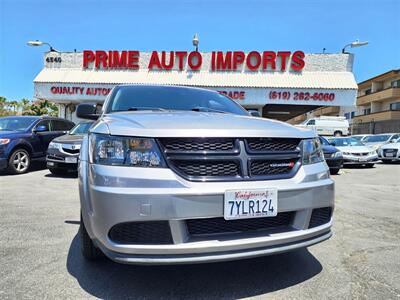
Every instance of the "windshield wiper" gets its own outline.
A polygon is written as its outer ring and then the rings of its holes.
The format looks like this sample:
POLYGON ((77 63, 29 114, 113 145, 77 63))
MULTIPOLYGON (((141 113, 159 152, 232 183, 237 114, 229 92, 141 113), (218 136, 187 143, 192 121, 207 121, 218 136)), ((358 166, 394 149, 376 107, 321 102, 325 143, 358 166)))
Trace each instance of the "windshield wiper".
POLYGON ((126 110, 128 111, 132 111, 147 110, 163 111, 167 111, 167 110, 162 108, 156 107, 130 107, 126 110))
POLYGON ((199 107, 194 107, 191 109, 192 111, 203 112, 211 112, 222 113, 226 114, 228 112, 224 111, 218 110, 206 107, 197 106, 199 107))

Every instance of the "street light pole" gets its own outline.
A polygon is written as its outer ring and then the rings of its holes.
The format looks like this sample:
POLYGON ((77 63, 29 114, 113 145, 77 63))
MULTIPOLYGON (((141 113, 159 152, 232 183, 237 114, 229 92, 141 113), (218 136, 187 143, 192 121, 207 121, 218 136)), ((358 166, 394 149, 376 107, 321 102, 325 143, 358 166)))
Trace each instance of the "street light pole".
POLYGON ((198 52, 199 38, 197 33, 196 32, 192 40, 193 47, 194 45, 195 47, 196 52, 198 52))
POLYGON ((34 41, 28 41, 27 44, 29 46, 36 47, 40 46, 45 45, 49 46, 50 52, 60 52, 58 51, 52 47, 49 43, 37 40, 34 41))
POLYGON ((354 48, 363 46, 368 45, 369 42, 368 41, 360 42, 359 40, 355 40, 357 41, 354 41, 346 45, 342 48, 342 52, 343 54, 347 54, 348 52, 345 51, 347 47, 349 47, 354 48))

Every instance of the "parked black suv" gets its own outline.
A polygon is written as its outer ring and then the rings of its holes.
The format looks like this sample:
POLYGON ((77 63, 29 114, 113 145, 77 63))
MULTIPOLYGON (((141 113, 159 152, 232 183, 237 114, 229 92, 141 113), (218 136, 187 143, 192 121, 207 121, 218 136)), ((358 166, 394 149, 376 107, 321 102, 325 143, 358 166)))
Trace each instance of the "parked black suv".
POLYGON ((0 118, 0 170, 6 169, 10 174, 21 174, 27 172, 30 166, 31 160, 44 159, 46 154, 49 143, 55 138, 64 134, 70 130, 74 126, 73 122, 64 119, 52 117, 28 116, 11 116, 0 118))
POLYGON ((329 168, 332 175, 335 175, 339 173, 339 171, 343 166, 343 156, 341 151, 335 147, 325 138, 321 136, 319 138, 321 143, 323 152, 324 154, 325 160, 329 168))

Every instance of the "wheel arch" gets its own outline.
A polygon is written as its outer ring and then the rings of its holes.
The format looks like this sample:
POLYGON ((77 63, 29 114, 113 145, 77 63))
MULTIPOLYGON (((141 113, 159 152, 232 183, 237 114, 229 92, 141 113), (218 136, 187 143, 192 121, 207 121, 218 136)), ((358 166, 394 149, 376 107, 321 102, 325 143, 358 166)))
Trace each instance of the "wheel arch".
POLYGON ((12 148, 10 152, 9 153, 8 158, 10 158, 12 154, 13 153, 18 149, 23 149, 27 151, 30 156, 32 156, 33 150, 32 146, 29 143, 21 141, 18 141, 12 148))

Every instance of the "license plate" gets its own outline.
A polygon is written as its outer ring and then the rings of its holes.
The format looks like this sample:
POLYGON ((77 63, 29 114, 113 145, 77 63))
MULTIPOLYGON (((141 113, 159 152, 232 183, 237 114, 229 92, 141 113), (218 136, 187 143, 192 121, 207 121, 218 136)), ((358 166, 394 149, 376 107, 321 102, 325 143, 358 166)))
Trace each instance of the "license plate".
POLYGON ((386 153, 385 156, 388 157, 393 157, 394 156, 393 153, 386 153))
POLYGON ((368 160, 365 158, 359 158, 359 159, 360 162, 364 162, 368 160))
POLYGON ((234 190, 229 190, 225 192, 224 203, 224 219, 227 220, 240 219, 264 217, 272 217, 276 216, 278 211, 277 202, 277 196, 278 192, 277 189, 271 188, 267 189, 234 190))
POLYGON ((47 165, 50 166, 54 166, 54 162, 47 162, 47 165))
POLYGON ((72 163, 77 163, 77 157, 65 157, 65 162, 72 163))

